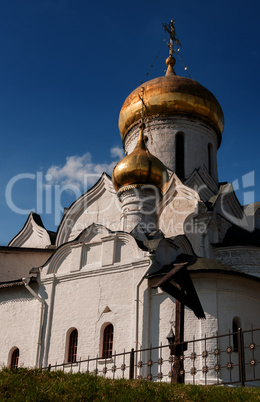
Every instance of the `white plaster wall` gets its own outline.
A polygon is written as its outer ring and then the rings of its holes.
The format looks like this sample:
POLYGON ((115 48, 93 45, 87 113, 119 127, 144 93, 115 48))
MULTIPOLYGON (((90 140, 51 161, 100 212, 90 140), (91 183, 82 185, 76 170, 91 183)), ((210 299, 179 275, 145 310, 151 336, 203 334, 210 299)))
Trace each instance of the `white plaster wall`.
MULTIPOLYGON (((82 242, 65 244, 57 250, 50 261, 43 268, 40 275, 43 286, 42 297, 45 297, 48 308, 48 321, 45 325, 45 350, 43 365, 59 363, 63 363, 65 358, 67 331, 72 328, 77 328, 79 336, 78 347, 78 358, 85 359, 89 357, 100 356, 102 339, 101 330, 106 323, 112 323, 114 327, 114 350, 121 353, 125 348, 128 352, 134 345, 135 321, 135 302, 136 286, 149 266, 149 259, 143 255, 143 260, 141 259, 140 250, 131 235, 121 233, 111 234, 103 226, 91 227, 80 240, 90 240, 86 244, 82 242)), ((101 358, 100 368, 104 361, 101 358)))
MULTIPOLYGON (((84 358, 100 355, 101 329, 105 323, 113 323, 115 332, 114 347, 115 352, 130 351, 131 347, 136 347, 136 286, 148 268, 144 267, 123 269, 115 272, 104 272, 100 275, 94 270, 90 276, 74 278, 58 277, 55 292, 50 341, 51 344, 48 357, 48 363, 63 362, 65 357, 66 335, 69 328, 76 327, 79 333, 78 357, 84 358)), ((259 284, 243 278, 220 274, 208 273, 192 273, 193 280, 206 315, 206 320, 198 320, 190 309, 185 308, 185 340, 197 339, 225 333, 232 328, 232 319, 236 316, 240 317, 244 329, 260 325, 257 319, 257 312, 260 306, 259 284)), ((173 298, 160 290, 149 289, 146 278, 141 284, 139 291, 138 347, 156 346, 161 343, 167 345, 167 336, 175 321, 175 302, 173 298)), ((197 355, 206 350, 212 353, 218 345, 216 339, 211 339, 205 344, 201 342, 195 346, 197 355)), ((168 348, 164 348, 162 352, 154 351, 151 356, 155 363, 161 357, 168 362, 170 353, 168 348)), ((190 373, 192 361, 187 358, 185 362, 186 374, 186 380, 192 382, 193 378, 190 373)), ((197 358, 195 363, 197 370, 201 370, 204 364, 203 358, 197 358)), ((213 370, 207 373, 207 378, 209 382, 216 379, 216 374, 213 370)), ((212 354, 207 359, 207 366, 216 364, 215 358, 212 354)), ((203 382, 205 378, 203 373, 197 373, 195 382, 203 382)), ((142 352, 138 359, 146 360, 150 357, 146 352, 142 352)), ((193 351, 193 344, 189 342, 187 356, 193 351)), ((97 368, 102 369, 104 362, 101 358, 97 368)), ((158 364, 154 364, 152 373, 159 370, 158 364)), ((50 285, 46 284, 45 290, 50 296, 50 285)), ((146 374, 147 369, 138 370, 137 374, 146 374)), ((224 350, 228 345, 221 345, 224 350)), ((222 375, 224 380, 227 372, 222 375)))
POLYGON ((20 279, 27 276, 32 268, 44 264, 51 255, 54 250, 49 250, 35 251, 31 249, 29 250, 18 250, 11 248, 6 248, 0 249, 0 282, 4 282, 13 280, 20 279))
MULTIPOLYGON (((258 313, 260 306, 260 286, 259 282, 237 276, 211 273, 192 273, 191 275, 200 300, 206 315, 206 320, 198 320, 194 314, 190 309, 185 308, 185 322, 184 337, 186 341, 219 335, 227 334, 232 328, 232 321, 234 317, 240 317, 241 321, 242 329, 251 329, 252 325, 256 328, 260 328, 260 317, 258 313)), ((150 342, 154 346, 159 343, 167 345, 167 336, 172 325, 174 332, 175 316, 175 300, 164 292, 159 289, 151 289, 151 303, 150 342)), ((205 379, 205 374, 199 371, 203 366, 214 367, 218 360, 213 353, 216 348, 220 348, 223 351, 220 362, 225 367, 229 357, 225 352, 230 343, 233 347, 233 340, 226 337, 218 340, 214 339, 194 343, 194 349, 198 357, 194 360, 194 365, 198 371, 195 377, 191 375, 190 371, 193 365, 193 361, 189 357, 193 351, 193 343, 189 341, 185 362, 185 368, 186 372, 185 377, 187 382, 204 383, 205 379), (199 357, 204 351, 208 352, 207 360, 199 357)), ((209 384, 217 379, 215 369, 207 371, 206 377, 209 384)), ((165 372, 170 353, 168 348, 164 348, 161 356, 165 359, 164 374, 165 372)), ((222 370, 221 375, 221 380, 225 381, 229 380, 229 374, 228 370, 222 370)), ((234 364, 238 364, 238 358, 237 353, 232 353, 232 360, 234 364)), ((159 351, 154 351, 152 355, 155 362, 159 359, 159 351)), ((155 376, 158 369, 158 365, 155 364, 152 369, 155 376)), ((238 368, 234 368, 233 375, 238 374, 235 372, 238 368)), ((144 333, 142 339, 146 338, 144 333)), ((166 376, 165 380, 170 381, 166 376)), ((145 308, 145 298, 144 300, 144 310, 145 308)))
POLYGON ((217 300, 219 319, 219 326, 224 331, 231 327, 233 318, 237 315, 241 320, 242 329, 251 329, 252 324, 256 328, 260 328, 260 317, 259 313, 260 305, 260 282, 247 279, 242 277, 236 278, 232 276, 228 276, 225 279, 220 277, 217 278, 217 283, 218 291, 217 300))
MULTIPOLYGON (((175 172, 175 137, 178 132, 184 132, 185 162, 185 175, 186 179, 192 173, 195 168, 199 168, 203 163, 208 169, 208 143, 212 143, 212 177, 218 183, 217 160, 217 152, 218 144, 217 135, 213 128, 198 119, 194 119, 177 116, 170 117, 150 118, 146 123, 144 134, 148 139, 146 144, 150 152, 157 157, 171 170, 175 172)), ((137 142, 139 130, 138 125, 134 125, 127 134, 125 141, 125 149, 128 154, 132 152, 137 142)))
MULTIPOLYGON (((65 348, 66 334, 69 329, 73 327, 77 328, 79 336, 78 347, 78 357, 85 359, 89 356, 93 357, 100 356, 101 350, 100 351, 101 328, 106 323, 112 323, 114 327, 114 342, 113 349, 120 353, 125 349, 129 351, 134 345, 134 341, 133 336, 134 332, 135 320, 135 296, 136 281, 134 273, 134 267, 128 266, 111 272, 111 268, 107 268, 107 272, 103 271, 99 274, 95 269, 86 276, 70 277, 66 278, 66 275, 61 276, 57 275, 57 282, 55 288, 54 305, 51 323, 51 330, 50 347, 48 357, 48 363, 54 364, 55 362, 62 363, 65 357, 65 348), (110 311, 104 312, 107 306, 110 311)), ((143 266, 135 268, 138 272, 137 277, 140 278, 147 267, 146 261, 143 266)))
MULTIPOLYGON (((127 261, 102 266, 102 254, 98 263, 81 265, 79 256, 82 244, 73 245, 68 258, 61 259, 56 271, 48 274, 48 263, 41 271, 42 284, 39 289, 39 293, 46 303, 46 312, 43 335, 44 355, 42 361, 42 365, 64 363, 67 331, 71 328, 77 328, 79 334, 78 349, 78 358, 84 358, 100 356, 102 339, 101 330, 106 323, 112 323, 114 327, 114 350, 119 353, 124 350, 129 351, 133 348, 156 346, 161 343, 166 345, 168 332, 175 322, 175 300, 159 289, 152 289, 147 279, 142 279, 149 266, 149 258, 137 259, 133 261, 133 250, 128 246, 127 261), (138 299, 138 329, 136 319, 137 307, 138 299), (137 283, 140 283, 139 294, 137 292, 137 283)), ((259 282, 239 276, 206 272, 192 272, 192 277, 206 315, 206 320, 198 320, 190 309, 185 308, 185 340, 189 341, 207 336, 226 333, 232 328, 232 321, 235 316, 241 318, 242 329, 250 329, 251 325, 260 327, 259 311, 260 307, 260 289, 259 282)), ((0 311, 2 323, 9 323, 1 326, 0 331, 1 346, 0 351, 0 363, 6 366, 9 352, 16 345, 20 350, 20 363, 33 368, 35 364, 41 304, 22 286, 0 290, 0 311)), ((202 342, 196 348, 196 353, 200 354, 206 349, 211 352, 217 347, 216 340, 209 340, 205 346, 202 342)), ((164 348, 161 356, 158 351, 153 352, 152 359, 157 361, 160 356, 168 361, 170 349, 164 348)), ((192 381, 193 377, 189 374, 192 362, 187 359, 186 363, 187 373, 187 381, 192 381)), ((201 369, 205 361, 201 358, 195 361, 197 369, 201 369)), ((204 380, 203 375, 199 374, 195 376, 197 383, 204 380)), ((65 245, 56 251, 56 256, 69 247, 65 245)), ((215 378, 214 371, 207 374, 209 380, 215 378)), ((109 244, 113 239, 107 236, 104 244, 109 244)), ((149 357, 146 353, 140 355, 141 360, 149 357)), ((190 343, 187 354, 192 353, 192 343, 190 343)), ((98 367, 102 369, 104 362, 101 358, 98 367)), ((212 356, 206 361, 214 363, 212 356)), ((154 365, 153 370, 159 370, 158 365, 154 365)), ((102 246, 97 255, 103 251, 102 246)), ((224 350, 228 345, 222 344, 224 350)), ((97 238, 104 235, 99 233, 97 238)), ((33 285, 37 292, 37 287, 33 285)))
MULTIPOLYGON (((153 365, 151 369, 151 374, 156 377, 159 371, 163 373, 163 381, 171 382, 168 374, 171 370, 171 364, 169 361, 171 353, 168 344, 167 336, 172 328, 175 334, 175 299, 170 296, 159 288, 150 290, 150 310, 151 318, 148 330, 149 334, 148 341, 146 332, 147 328, 146 321, 147 323, 147 300, 146 293, 143 291, 142 308, 143 317, 139 321, 144 323, 142 326, 142 333, 139 337, 140 341, 142 341, 142 348, 150 347, 163 346, 162 349, 155 349, 151 352, 144 352, 139 354, 139 359, 147 362, 150 358, 153 362, 153 365), (163 358, 163 364, 161 367, 158 363, 159 358, 163 358)), ((197 339, 201 337, 201 321, 198 320, 190 309, 185 308, 185 329, 184 327, 185 340, 192 340, 194 336, 197 339)), ((145 365, 141 369, 137 369, 137 375, 147 376, 149 374, 149 370, 145 365)), ((185 364, 185 369, 189 372, 191 364, 188 358, 185 364)), ((189 355, 192 351, 192 343, 188 345, 188 351, 185 353, 189 355)), ((152 280, 150 285, 152 286, 156 280, 152 280)), ((201 362, 199 362, 200 368, 201 366, 201 362)))
POLYGON ((38 332, 40 321, 41 306, 39 301, 35 300, 25 287, 23 285, 11 288, 1 289, 0 296, 0 315, 1 319, 0 334, 1 345, 0 350, 0 366, 8 366, 8 358, 10 350, 14 347, 18 347, 20 352, 19 363, 19 367, 35 367, 38 337, 38 332))
MULTIPOLYGON (((150 342, 155 346, 159 345, 161 342, 164 346, 168 342, 166 338, 170 331, 172 326, 174 331, 175 317, 175 300, 159 288, 155 289, 152 289, 151 294, 152 299, 151 314, 152 317, 150 329, 150 342)), ((166 354, 169 354, 168 349, 166 354)))
MULTIPOLYGON (((234 317, 239 317, 241 322, 241 326, 243 330, 254 328, 260 328, 260 317, 259 313, 260 307, 260 283, 251 281, 244 278, 239 278, 235 280, 231 276, 224 281, 223 279, 218 279, 218 290, 217 294, 219 318, 219 327, 222 331, 230 327, 232 332, 232 321, 234 317)), ((244 338, 246 360, 248 364, 253 356, 250 352, 248 347, 252 340, 252 334, 247 334, 244 338)), ((233 340, 231 336, 230 342, 227 339, 220 342, 220 347, 225 350, 229 346, 233 347, 233 340)), ((246 367, 246 373, 247 379, 252 378, 252 370, 249 364, 246 367)), ((238 362, 238 353, 232 353, 231 360, 234 365, 238 362)), ((224 365, 228 362, 229 358, 227 354, 221 356, 220 362, 224 365)), ((254 335, 256 344, 259 344, 260 339, 259 332, 254 335)), ((256 349, 254 357, 257 361, 260 357, 259 350, 256 349)), ((230 379, 227 371, 223 377, 223 381, 230 379)), ((238 368, 234 367, 232 374, 238 373, 238 368)))

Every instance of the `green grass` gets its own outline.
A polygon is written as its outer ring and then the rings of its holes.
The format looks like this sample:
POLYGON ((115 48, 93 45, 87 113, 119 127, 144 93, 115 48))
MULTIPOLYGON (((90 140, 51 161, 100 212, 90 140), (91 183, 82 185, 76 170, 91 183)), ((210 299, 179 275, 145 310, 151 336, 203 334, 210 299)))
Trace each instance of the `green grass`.
POLYGON ((0 373, 0 401, 5 401, 7 400, 16 401, 98 401, 102 400, 107 401, 211 401, 260 401, 260 388, 229 388, 217 386, 174 385, 163 383, 154 383, 145 381, 125 380, 111 380, 85 373, 72 374, 59 371, 55 372, 21 369, 15 370, 3 369, 0 373))

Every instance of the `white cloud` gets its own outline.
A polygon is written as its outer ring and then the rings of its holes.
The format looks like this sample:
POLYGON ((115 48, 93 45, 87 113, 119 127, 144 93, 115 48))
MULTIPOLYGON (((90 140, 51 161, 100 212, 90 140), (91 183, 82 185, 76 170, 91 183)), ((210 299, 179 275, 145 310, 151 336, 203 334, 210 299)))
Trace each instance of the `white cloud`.
POLYGON ((114 167, 117 162, 125 155, 123 151, 119 146, 115 146, 110 149, 110 154, 113 159, 110 163, 95 164, 92 159, 92 155, 88 152, 81 156, 74 155, 66 157, 66 163, 62 166, 52 165, 47 171, 45 178, 48 184, 58 184, 61 186, 74 186, 80 189, 88 187, 96 182, 102 173, 106 172, 111 175, 114 167))
POLYGON ((112 158, 118 158, 120 161, 124 156, 124 152, 122 148, 118 146, 115 146, 110 149, 110 154, 112 158))

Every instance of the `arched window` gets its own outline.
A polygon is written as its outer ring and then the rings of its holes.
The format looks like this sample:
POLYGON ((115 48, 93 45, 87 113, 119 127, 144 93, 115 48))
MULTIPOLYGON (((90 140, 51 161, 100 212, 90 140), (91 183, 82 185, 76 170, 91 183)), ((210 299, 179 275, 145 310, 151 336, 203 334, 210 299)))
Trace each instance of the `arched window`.
POLYGON ((175 172, 177 176, 181 179, 184 179, 185 177, 184 166, 184 157, 185 159, 184 150, 184 135, 181 131, 180 133, 177 133, 175 141, 175 172))
POLYGON ((19 349, 17 348, 15 348, 12 353, 11 357, 10 368, 12 369, 16 369, 18 368, 19 354, 19 349))
POLYGON ((108 324, 105 328, 103 334, 103 340, 102 357, 104 358, 108 358, 112 356, 113 342, 113 326, 112 324, 108 324))
POLYGON ((213 163, 212 160, 213 153, 212 150, 212 144, 210 143, 208 143, 208 170, 210 175, 212 175, 212 169, 213 171, 212 164, 213 163))
POLYGON ((68 360, 67 358, 68 363, 75 363, 77 359, 77 351, 78 337, 78 333, 77 329, 73 329, 69 336, 68 349, 68 360))
POLYGON ((234 352, 238 352, 238 335, 239 337, 238 331, 240 327, 241 329, 241 322, 239 317, 234 317, 232 323, 233 341, 233 350, 234 352))

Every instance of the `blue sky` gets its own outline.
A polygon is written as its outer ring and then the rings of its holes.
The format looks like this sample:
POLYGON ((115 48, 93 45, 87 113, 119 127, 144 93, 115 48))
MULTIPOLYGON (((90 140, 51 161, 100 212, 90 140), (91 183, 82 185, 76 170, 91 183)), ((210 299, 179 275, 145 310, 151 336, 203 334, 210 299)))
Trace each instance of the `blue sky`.
MULTIPOLYGON (((209 1, 135 1, 129 2, 109 1, 90 2, 85 0, 9 0, 0 2, 0 35, 1 51, 0 74, 0 129, 2 142, 0 164, 0 245, 6 245, 24 225, 28 212, 33 209, 40 214, 47 229, 56 230, 59 212, 54 215, 55 190, 60 201, 56 206, 67 207, 83 189, 80 185, 85 168, 96 177, 105 169, 110 173, 114 164, 120 157, 121 141, 118 128, 118 118, 121 107, 128 94, 144 80, 149 69, 148 80, 164 74, 165 62, 168 52, 162 23, 175 19, 176 30, 182 45, 181 55, 192 77, 208 88, 216 96, 224 111, 225 125, 222 144, 218 153, 219 181, 235 181, 238 198, 242 204, 260 200, 259 167, 259 134, 260 130, 259 109, 259 95, 260 91, 259 74, 260 57, 259 46, 259 26, 260 4, 258 0, 240 1, 213 0, 209 1), (66 186, 70 185, 70 191, 58 192, 66 186)), ((177 61, 176 74, 187 76, 182 64, 177 61)))

